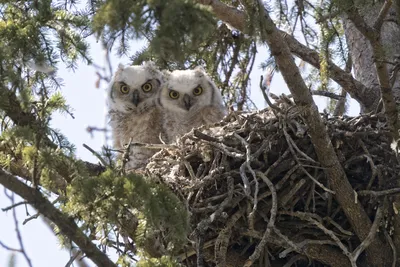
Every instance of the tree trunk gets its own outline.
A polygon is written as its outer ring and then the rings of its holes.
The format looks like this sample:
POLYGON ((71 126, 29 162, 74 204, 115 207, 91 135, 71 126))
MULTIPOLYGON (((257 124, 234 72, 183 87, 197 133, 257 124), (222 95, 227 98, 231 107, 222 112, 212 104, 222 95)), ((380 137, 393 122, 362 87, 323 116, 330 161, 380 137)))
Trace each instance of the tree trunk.
MULTIPOLYGON (((369 41, 360 33, 349 19, 343 17, 345 34, 353 62, 354 71, 355 77, 365 85, 368 89, 363 92, 367 97, 366 98, 373 102, 373 106, 377 107, 380 99, 380 92, 379 83, 374 60, 373 51, 369 41)), ((381 31, 381 42, 384 48, 386 62, 396 63, 387 65, 389 76, 392 76, 393 69, 399 60, 400 52, 400 28, 399 19, 400 1, 393 1, 395 2, 390 9, 387 16, 384 21, 381 31)), ((385 1, 376 1, 377 3, 370 3, 371 1, 361 1, 357 6, 359 13, 367 24, 373 26, 385 1)), ((393 237, 394 245, 397 250, 400 248, 400 221, 397 217, 394 221, 394 233, 393 237)), ((396 102, 400 103, 400 78, 398 73, 395 73, 396 79, 392 89, 396 102)), ((360 103, 361 107, 361 112, 375 111, 364 108, 369 103, 360 103)), ((396 197, 392 204, 399 203, 399 197, 396 197)), ((400 255, 397 255, 397 263, 400 259, 400 255)))
MULTIPOLYGON (((375 66, 372 48, 367 39, 359 32, 351 21, 344 16, 344 28, 348 46, 352 57, 353 62, 354 74, 357 80, 361 81, 367 88, 364 93, 370 103, 360 103, 362 112, 374 111, 366 108, 367 106, 376 108, 379 102, 380 98, 379 83, 375 66)), ((397 20, 397 13, 395 7, 392 7, 389 12, 384 22, 381 33, 381 38, 386 54, 386 60, 389 62, 395 62, 400 54, 400 26, 397 20)), ((357 6, 360 14, 369 25, 372 26, 377 18, 384 1, 378 1, 374 4, 369 1, 361 2, 357 6)), ((400 83, 399 78, 397 78, 393 88, 394 96, 397 102, 400 98, 400 83)), ((394 64, 388 64, 388 70, 390 74, 394 68, 394 64)))

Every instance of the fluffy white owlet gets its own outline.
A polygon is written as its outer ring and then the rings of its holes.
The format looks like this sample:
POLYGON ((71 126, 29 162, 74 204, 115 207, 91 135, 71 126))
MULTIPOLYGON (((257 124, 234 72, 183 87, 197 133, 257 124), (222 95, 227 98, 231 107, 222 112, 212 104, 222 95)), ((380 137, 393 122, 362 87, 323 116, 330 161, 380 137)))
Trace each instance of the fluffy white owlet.
MULTIPOLYGON (((162 81, 162 74, 156 67, 153 62, 146 62, 142 65, 138 65, 125 67, 120 64, 109 87, 108 96, 109 115, 115 149, 124 150, 124 146, 132 139, 132 143, 146 143, 155 144, 160 143, 160 134, 162 130, 162 121, 160 108, 157 102, 161 91, 162 81)), ((127 170, 136 169, 145 167, 149 159, 156 151, 153 149, 132 146, 130 152, 129 161, 125 166, 127 170)))
POLYGON ((190 131, 194 128, 215 123, 221 120, 226 115, 226 110, 219 90, 201 66, 191 70, 177 70, 169 73, 164 73, 166 81, 161 92, 160 103, 165 110, 163 127, 169 143, 175 142, 176 138, 190 131))

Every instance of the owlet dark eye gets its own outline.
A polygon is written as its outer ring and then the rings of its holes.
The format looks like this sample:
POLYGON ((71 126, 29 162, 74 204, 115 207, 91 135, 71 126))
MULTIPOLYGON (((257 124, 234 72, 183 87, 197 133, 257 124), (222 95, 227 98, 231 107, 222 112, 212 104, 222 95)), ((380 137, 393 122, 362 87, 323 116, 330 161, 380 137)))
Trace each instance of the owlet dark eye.
POLYGON ((197 87, 193 89, 193 94, 197 96, 201 95, 203 91, 203 88, 200 86, 197 87))
POLYGON ((152 89, 152 84, 148 82, 142 85, 142 90, 145 92, 150 92, 152 89))
POLYGON ((128 86, 123 84, 123 85, 120 86, 120 89, 121 93, 126 94, 129 92, 129 87, 128 86))
POLYGON ((177 91, 171 90, 170 90, 169 94, 170 98, 175 99, 179 98, 179 93, 177 91))

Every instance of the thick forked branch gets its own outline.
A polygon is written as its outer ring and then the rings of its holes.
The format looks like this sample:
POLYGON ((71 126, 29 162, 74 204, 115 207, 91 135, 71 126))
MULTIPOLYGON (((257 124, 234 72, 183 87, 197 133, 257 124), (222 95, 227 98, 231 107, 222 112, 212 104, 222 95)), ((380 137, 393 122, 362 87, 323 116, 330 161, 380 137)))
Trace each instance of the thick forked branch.
MULTIPOLYGON (((392 4, 392 0, 386 0, 381 9, 378 17, 371 28, 359 13, 353 1, 345 1, 341 0, 340 2, 343 6, 348 18, 354 25, 359 32, 366 37, 372 47, 376 70, 379 82, 382 100, 385 112, 385 115, 389 125, 391 134, 393 140, 394 148, 398 151, 398 143, 400 139, 399 131, 400 129, 400 123, 395 100, 392 89, 394 83, 390 78, 387 66, 384 48, 381 39, 381 34, 383 21, 389 11, 390 7, 392 4)), ((395 215, 393 226, 395 234, 394 237, 394 241, 396 249, 399 249, 400 245, 400 240, 399 236, 400 228, 400 219, 395 215)), ((393 206, 398 207, 400 204, 400 197, 396 195, 393 202, 393 206)), ((395 2, 396 6, 399 11, 398 1, 395 2)), ((397 74, 393 73, 394 77, 397 74)))
POLYGON ((343 3, 344 9, 348 17, 353 23, 356 28, 367 38, 370 43, 373 50, 373 54, 375 59, 375 65, 380 86, 382 100, 385 110, 386 115, 394 141, 398 142, 400 137, 399 132, 400 126, 396 104, 393 93, 388 70, 386 62, 384 49, 380 39, 381 30, 383 18, 385 18, 392 3, 392 0, 386 0, 373 27, 370 27, 365 21, 359 13, 353 1, 341 0, 340 3, 343 3))
MULTIPOLYGON (((360 103, 366 107, 366 111, 374 110, 374 106, 375 100, 371 99, 366 99, 363 93, 367 88, 360 82, 353 77, 351 73, 347 72, 335 64, 331 60, 327 60, 329 75, 332 79, 349 93, 349 95, 360 103)), ((295 55, 308 63, 314 67, 320 70, 320 57, 317 51, 309 48, 298 41, 292 36, 283 31, 279 30, 279 31, 283 36, 285 41, 289 47, 290 51, 295 55)))
MULTIPOLYGON (((358 81, 349 73, 339 67, 329 60, 327 63, 328 65, 329 77, 331 78, 349 93, 351 97, 356 100, 364 106, 366 111, 370 111, 375 110, 375 100, 366 98, 363 93, 367 89, 362 83, 358 81)), ((218 0, 196 0, 201 4, 210 6, 217 17, 221 20, 241 31, 246 32, 246 14, 242 11, 236 9, 225 4, 218 0)), ((320 58, 318 52, 302 44, 292 36, 283 31, 278 30, 282 35, 291 52, 298 57, 318 69, 320 68, 320 58)))
POLYGON ((28 186, 12 175, 0 168, 0 183, 6 188, 14 192, 24 199, 42 214, 56 225, 60 229, 61 233, 73 241, 86 255, 90 259, 98 266, 109 266, 116 267, 116 265, 102 252, 96 247, 86 235, 82 233, 82 232, 74 221, 55 207, 37 190, 28 186))
MULTIPOLYGON (((353 190, 339 161, 320 115, 310 92, 300 74, 299 70, 285 41, 267 12, 258 0, 260 16, 265 18, 261 23, 261 35, 268 45, 273 55, 285 81, 287 84, 309 128, 309 134, 319 160, 325 171, 332 189, 336 192, 335 197, 341 206, 358 237, 363 240, 368 236, 371 225, 371 221, 360 203, 355 203, 353 197, 353 190)), ((380 252, 383 244, 375 238, 368 249, 369 260, 373 266, 384 266, 384 260, 380 252)))

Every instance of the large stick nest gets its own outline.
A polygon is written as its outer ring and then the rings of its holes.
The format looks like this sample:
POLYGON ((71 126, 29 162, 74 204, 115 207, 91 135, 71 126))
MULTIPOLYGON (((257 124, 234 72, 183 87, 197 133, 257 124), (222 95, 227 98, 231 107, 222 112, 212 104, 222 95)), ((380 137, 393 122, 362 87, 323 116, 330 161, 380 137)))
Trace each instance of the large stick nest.
MULTIPOLYGON (((348 256, 358 248, 358 255, 364 250, 359 241, 331 190, 322 166, 318 161, 305 124, 295 105, 286 100, 281 103, 279 111, 269 109, 251 113, 231 113, 221 122, 211 127, 201 127, 184 136, 174 145, 157 153, 148 166, 149 171, 170 187, 185 203, 190 214, 191 234, 187 237, 190 241, 178 259, 190 266, 249 266, 254 263, 265 264, 255 266, 289 266, 296 261, 298 266, 309 266, 310 261, 316 266, 336 265, 349 266, 348 256)), ((353 117, 334 117, 324 114, 322 116, 338 157, 354 190, 354 201, 360 201, 373 222, 384 199, 397 192, 395 181, 400 170, 394 152, 390 147, 385 118, 380 115, 353 117)), ((379 234, 381 238, 391 239, 391 213, 386 211, 380 215, 379 234)))

